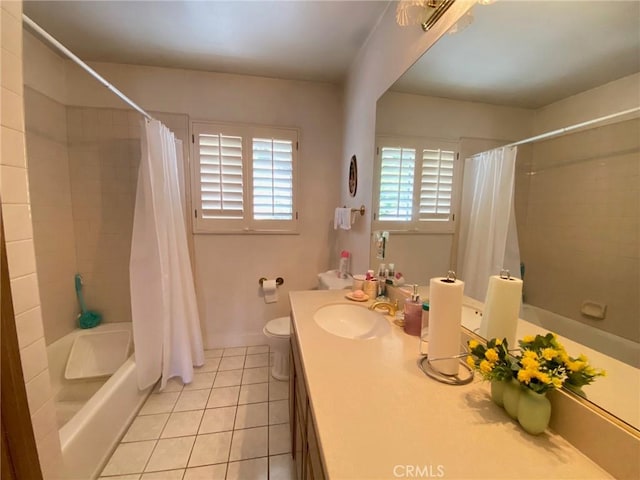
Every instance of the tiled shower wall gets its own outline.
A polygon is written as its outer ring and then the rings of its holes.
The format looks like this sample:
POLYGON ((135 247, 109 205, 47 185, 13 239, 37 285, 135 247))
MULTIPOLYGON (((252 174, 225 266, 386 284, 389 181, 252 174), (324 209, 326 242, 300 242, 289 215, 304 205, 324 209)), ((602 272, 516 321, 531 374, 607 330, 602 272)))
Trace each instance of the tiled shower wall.
POLYGON ((141 115, 124 110, 77 107, 67 107, 69 163, 69 169, 77 261, 77 271, 83 276, 85 300, 89 309, 101 312, 104 322, 131 322, 129 282, 129 263, 138 165, 140 156, 139 124, 141 115))
POLYGON ((636 119, 585 131, 534 145, 532 173, 529 177, 528 207, 524 230, 525 234, 521 256, 526 265, 525 292, 526 302, 634 341, 640 341, 640 326, 637 321, 640 314, 640 241, 639 237, 640 197, 640 120, 636 119), (580 314, 580 307, 585 300, 606 303, 607 311, 605 320, 594 320, 580 314))
POLYGON ((131 321, 128 269, 138 164, 140 155, 139 128, 140 116, 123 110, 76 107, 67 107, 28 87, 25 92, 26 138, 36 257, 46 343, 50 344, 76 328, 79 309, 74 287, 74 275, 79 272, 83 278, 83 291, 87 308, 101 312, 104 322, 131 321))
POLYGON ((28 402, 41 465, 45 478, 59 478, 59 470, 61 463, 60 446, 48 368, 42 323, 34 249, 25 151, 22 64, 22 2, 3 0, 0 7, 1 41, 1 113, 0 117, 1 131, 0 186, 5 237, 7 245, 8 263, 17 332, 28 402))
POLYGON ((29 188, 31 200, 35 250, 43 321, 46 344, 51 343, 73 330, 79 309, 74 292, 73 277, 77 268, 74 228, 67 142, 67 127, 65 106, 30 88, 25 86, 25 115, 27 160, 29 168, 29 188))

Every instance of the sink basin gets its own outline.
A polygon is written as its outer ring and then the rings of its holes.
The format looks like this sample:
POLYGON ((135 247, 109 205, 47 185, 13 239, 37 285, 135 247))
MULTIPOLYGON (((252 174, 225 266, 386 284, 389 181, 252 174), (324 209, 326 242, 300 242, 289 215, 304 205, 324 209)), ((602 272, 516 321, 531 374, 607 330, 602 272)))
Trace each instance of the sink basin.
POLYGON ((384 335, 390 331, 389 324, 382 314, 377 312, 372 311, 365 307, 359 305, 347 304, 332 304, 321 307, 317 310, 313 317, 316 324, 329 333, 340 337, 352 339, 369 339, 379 337, 384 335))

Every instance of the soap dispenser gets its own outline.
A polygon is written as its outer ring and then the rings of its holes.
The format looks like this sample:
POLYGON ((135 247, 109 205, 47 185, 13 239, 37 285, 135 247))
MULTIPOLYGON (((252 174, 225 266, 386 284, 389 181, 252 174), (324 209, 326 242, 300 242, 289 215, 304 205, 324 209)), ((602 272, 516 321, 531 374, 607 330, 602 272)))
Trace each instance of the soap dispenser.
POLYGON ((420 300, 418 293, 418 285, 414 284, 412 287, 412 291, 411 298, 404 302, 404 329, 405 333, 416 336, 420 336, 422 321, 422 303, 420 300))

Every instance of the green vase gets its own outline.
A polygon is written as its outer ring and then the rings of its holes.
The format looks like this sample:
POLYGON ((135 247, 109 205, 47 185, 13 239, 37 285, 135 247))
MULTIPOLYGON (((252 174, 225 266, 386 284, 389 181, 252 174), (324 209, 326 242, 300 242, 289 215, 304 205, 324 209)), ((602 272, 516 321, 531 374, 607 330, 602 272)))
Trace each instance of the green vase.
POLYGON ((519 400, 521 396, 521 388, 520 384, 517 380, 513 379, 509 382, 505 382, 503 394, 503 405, 506 411, 512 418, 517 419, 518 415, 519 404, 519 400))
POLYGON ((491 398, 494 403, 503 408, 503 396, 506 384, 508 383, 508 381, 498 380, 491 380, 491 398))
POLYGON ((518 407, 518 413, 517 417, 520 424, 524 430, 533 435, 537 435, 545 431, 548 426, 551 414, 551 405, 545 393, 538 393, 526 388, 520 395, 518 407))

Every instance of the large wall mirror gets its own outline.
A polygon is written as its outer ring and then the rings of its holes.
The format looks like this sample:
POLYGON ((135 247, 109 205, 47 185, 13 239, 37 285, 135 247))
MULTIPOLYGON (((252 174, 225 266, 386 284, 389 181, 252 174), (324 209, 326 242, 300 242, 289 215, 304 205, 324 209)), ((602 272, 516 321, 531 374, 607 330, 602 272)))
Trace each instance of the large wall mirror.
MULTIPOLYGON (((376 137, 377 154, 372 231, 390 230, 385 260, 379 260, 371 248, 370 265, 391 261, 410 283, 428 284, 428 280, 460 265, 459 229, 466 213, 461 206, 470 181, 464 173, 465 159, 477 153, 571 125, 640 106, 640 2, 576 1, 499 1, 488 6, 478 5, 443 37, 379 99, 377 106, 376 137), (449 200, 451 227, 388 229, 380 221, 378 203, 382 147, 421 144, 455 143, 459 157, 449 200)), ((582 395, 638 430, 640 419, 640 115, 631 113, 518 147, 515 178, 515 209, 519 248, 524 287, 523 317, 533 324, 563 336, 573 352, 586 354, 595 366, 607 369, 607 376, 584 388, 582 395)), ((415 196, 413 209, 423 207, 415 196)), ((396 151, 401 165, 404 151, 396 151)), ((419 154, 413 163, 424 161, 419 154)))

